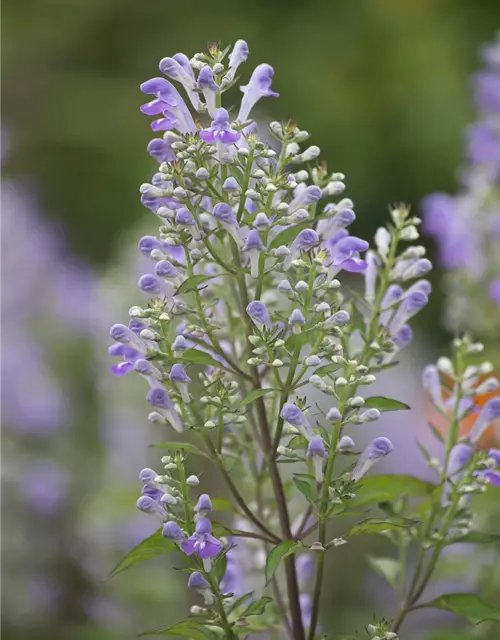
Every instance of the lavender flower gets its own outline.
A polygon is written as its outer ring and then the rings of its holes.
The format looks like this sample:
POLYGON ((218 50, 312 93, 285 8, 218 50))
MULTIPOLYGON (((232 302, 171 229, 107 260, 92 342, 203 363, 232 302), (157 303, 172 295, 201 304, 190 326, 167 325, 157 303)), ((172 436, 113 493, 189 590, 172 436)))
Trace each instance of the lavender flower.
POLYGON ((212 510, 212 504, 209 495, 205 494, 201 494, 194 509, 195 512, 199 518, 205 518, 212 510))
POLYGON ((312 459, 315 474, 316 482, 319 483, 323 482, 323 458, 325 458, 327 454, 321 436, 313 436, 309 442, 306 455, 312 459))
POLYGON ((156 408, 163 417, 165 417, 174 429, 179 432, 183 432, 183 425, 181 420, 170 400, 167 391, 164 389, 159 387, 155 387, 148 392, 147 397, 147 401, 156 408))
POLYGON ((170 371, 169 378, 170 381, 176 383, 179 390, 181 394, 182 399, 184 403, 189 403, 191 400, 188 390, 188 385, 191 381, 190 377, 187 374, 182 364, 177 363, 172 366, 170 371))
POLYGON ((337 447, 337 451, 340 453, 350 453, 355 449, 355 444, 353 440, 350 436, 344 435, 339 440, 337 447))
POLYGON ((355 482, 359 481, 372 467, 377 461, 391 453, 393 449, 393 444, 388 438, 382 437, 377 437, 371 441, 369 445, 365 448, 358 460, 351 475, 352 480, 355 482))
POLYGON ((212 213, 213 215, 219 222, 230 234, 239 247, 240 239, 238 233, 238 224, 231 206, 225 203, 219 203, 214 206, 212 213))
POLYGON ((178 92, 172 84, 163 78, 154 78, 141 85, 141 91, 146 94, 151 94, 155 96, 154 100, 142 106, 141 109, 146 115, 154 115, 163 114, 164 118, 153 122, 152 127, 155 130, 162 130, 174 128, 183 133, 193 133, 197 130, 194 121, 184 101, 178 92))
POLYGON ((185 540, 185 536, 176 521, 167 521, 163 527, 162 532, 162 536, 167 539, 171 540, 181 547, 184 540, 185 540))
POLYGON ((210 585, 200 572, 196 571, 191 573, 188 581, 188 587, 196 590, 203 596, 206 605, 210 606, 215 602, 215 598, 211 591, 210 585))
POLYGON ((470 434, 470 440, 474 443, 479 441, 486 430, 490 427, 492 423, 500 418, 500 397, 496 397, 488 400, 481 410, 476 420, 473 428, 470 434))
POLYGON ((312 435, 311 428, 304 414, 296 404, 290 403, 285 403, 280 413, 282 419, 291 426, 300 430, 308 440, 312 435))
POLYGON ((195 533, 186 540, 182 541, 182 549, 187 556, 197 553, 202 560, 206 571, 210 571, 211 565, 210 559, 218 554, 222 549, 222 543, 211 534, 211 524, 209 520, 205 518, 201 518, 196 522, 195 533))
POLYGON ((209 115, 215 118, 217 113, 216 106, 216 95, 219 89, 218 85, 215 81, 212 69, 208 66, 204 66, 201 70, 198 76, 197 87, 202 91, 205 99, 209 115))
POLYGON ((299 309, 294 309, 290 315, 288 323, 292 328, 293 334, 300 334, 301 328, 305 323, 305 319, 302 313, 299 309))
POLYGON ((216 112, 210 128, 200 131, 200 138, 206 142, 212 144, 218 141, 224 144, 232 144, 236 142, 240 139, 241 135, 239 132, 231 128, 229 124, 229 114, 227 110, 223 108, 219 108, 216 112))
POLYGON ((177 54, 172 58, 166 57, 161 60, 159 64, 160 71, 169 77, 181 83, 186 91, 194 108, 199 111, 201 102, 199 95, 196 91, 196 83, 193 70, 187 57, 183 54, 177 54))
POLYGON ((360 253, 365 251, 370 247, 367 242, 356 237, 347 235, 332 244, 330 241, 330 249, 331 263, 332 267, 329 274, 331 278, 332 276, 341 269, 351 272, 361 272, 366 270, 368 266, 366 261, 360 258, 360 253))
POLYGON ((245 62, 248 58, 249 54, 249 49, 247 43, 243 40, 237 40, 230 55, 229 60, 229 67, 228 72, 225 77, 230 81, 234 80, 235 75, 240 65, 245 62))
POLYGON ((441 385, 439 371, 435 365, 429 365, 424 368, 422 376, 422 386, 430 395, 435 406, 439 407, 443 407, 443 400, 441 390, 441 385))
POLYGON ((265 327, 269 328, 272 326, 268 310, 265 304, 259 301, 254 301, 248 304, 246 311, 248 315, 252 320, 257 327, 261 328, 265 327))
MULTIPOLYGON (((500 69, 490 54, 483 55, 487 70, 476 75, 473 84, 480 120, 467 129, 467 161, 458 193, 454 196, 438 193, 427 197, 422 204, 424 215, 425 231, 437 241, 440 261, 447 272, 445 289, 447 296, 446 323, 453 330, 473 329, 478 332, 496 335, 499 327, 497 308, 500 303, 500 297, 494 284, 500 277, 500 253, 496 250, 500 236, 499 194, 500 174, 500 69), (471 313, 471 309, 484 308, 484 313, 471 313)), ((498 40, 485 51, 500 51, 500 41, 498 40)))
POLYGON ((259 258, 260 254, 265 248, 258 231, 253 229, 249 231, 243 250, 244 251, 248 252, 250 258, 251 270, 251 276, 254 278, 258 278, 259 274, 259 258))
POLYGON ((137 500, 136 505, 139 510, 147 514, 159 516, 160 518, 164 518, 166 515, 165 511, 158 502, 151 497, 147 495, 143 495, 137 500))
POLYGON ((262 64, 257 66, 252 75, 248 84, 240 88, 244 95, 237 120, 241 123, 246 122, 252 109, 261 98, 269 96, 274 97, 279 97, 279 94, 271 90, 271 84, 274 74, 272 67, 267 64, 262 64))

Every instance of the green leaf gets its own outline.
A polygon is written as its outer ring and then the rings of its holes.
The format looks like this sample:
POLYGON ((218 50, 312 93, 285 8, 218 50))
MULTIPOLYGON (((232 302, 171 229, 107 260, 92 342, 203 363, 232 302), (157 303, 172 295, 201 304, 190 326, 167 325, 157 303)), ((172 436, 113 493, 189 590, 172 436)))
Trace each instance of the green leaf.
POLYGON ((200 364, 208 366, 212 366, 216 367, 220 369, 228 370, 226 367, 216 360, 209 354, 207 352, 196 349, 187 349, 184 353, 182 357, 183 361, 186 362, 200 364))
POLYGON ((394 399, 388 398, 381 396, 374 396, 365 398, 365 403, 362 408, 375 408, 383 412, 395 411, 404 410, 408 410, 412 407, 404 403, 394 399))
POLYGON ((169 553, 175 548, 175 544, 162 537, 161 528, 149 537, 144 540, 131 550, 115 567, 110 574, 109 578, 113 577, 119 573, 135 565, 148 559, 169 553))
POLYGON ((214 511, 223 512, 234 512, 235 510, 233 503, 227 498, 216 497, 211 499, 212 507, 214 511))
POLYGON ((211 457, 194 445, 190 443, 182 442, 166 442, 164 443, 157 443, 149 445, 150 447, 167 449, 173 451, 181 451, 188 452, 206 457, 211 457))
POLYGON ((359 535, 380 533, 392 529, 411 526, 419 523, 420 521, 402 518, 397 522, 380 520, 375 518, 369 518, 353 526, 347 533, 342 536, 344 538, 350 538, 359 535))
POLYGON ((174 295, 185 293, 197 289, 199 285, 218 276, 216 275, 193 275, 185 280, 179 287, 174 295))
POLYGON ((240 404, 240 406, 245 406, 253 402, 260 397, 264 396, 264 395, 272 392, 279 391, 279 389, 271 388, 267 388, 265 389, 256 389, 250 393, 246 397, 240 404))
POLYGON ((312 221, 310 220, 305 220, 305 221, 295 225, 288 227, 284 230, 279 233, 272 241, 269 247, 270 250, 275 249, 281 245, 285 245, 287 246, 292 243, 298 234, 303 230, 311 227, 312 221))
POLYGON ((139 634, 140 636, 155 635, 163 635, 189 638, 192 640, 219 640, 220 636, 217 632, 213 631, 207 627, 191 621, 184 621, 163 629, 146 631, 139 634))
POLYGON ((371 476, 362 479, 360 488, 356 490, 356 497, 351 500, 349 504, 349 508, 357 508, 375 505, 381 502, 392 502, 404 496, 415 497, 427 497, 431 496, 435 488, 433 484, 412 476, 399 474, 388 474, 371 476))
POLYGON ((301 492, 310 503, 314 503, 317 498, 317 492, 316 483, 314 479, 307 476, 303 474, 298 474, 293 476, 293 481, 298 490, 301 492))
POLYGON ((240 615, 240 617, 247 617, 255 615, 262 615, 264 612, 266 607, 273 599, 269 597, 265 596, 260 598, 256 601, 251 603, 240 615))
POLYGON ((446 610, 452 612, 465 618, 474 624, 478 624, 484 621, 495 621, 500 622, 500 608, 496 606, 486 603, 477 596, 472 594, 445 594, 430 602, 424 603, 418 608, 436 608, 446 610))
POLYGON ((487 544, 492 543, 500 541, 500 534, 480 532, 481 531, 471 531, 465 535, 450 542, 450 544, 460 543, 464 543, 487 544))
POLYGON ((368 561, 373 570, 375 571, 388 582, 391 586, 396 587, 400 575, 401 567, 400 562, 392 558, 368 556, 368 561))
POLYGON ((322 366, 315 370, 314 373, 316 375, 324 375, 335 372, 335 371, 341 367, 341 365, 333 363, 331 363, 322 366))
POLYGON ((270 552, 267 557, 265 569, 266 584, 268 584, 273 577, 281 561, 290 555, 294 553, 296 549, 303 546, 300 541, 286 540, 274 547, 270 552))

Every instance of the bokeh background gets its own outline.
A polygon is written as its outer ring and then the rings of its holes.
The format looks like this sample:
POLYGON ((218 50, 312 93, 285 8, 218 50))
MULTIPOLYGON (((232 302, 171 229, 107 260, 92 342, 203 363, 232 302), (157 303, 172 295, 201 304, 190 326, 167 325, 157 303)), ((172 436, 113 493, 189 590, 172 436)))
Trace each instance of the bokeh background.
MULTIPOLYGON (((404 200, 417 210, 422 197, 436 190, 454 191, 463 153, 463 128, 474 119, 469 75, 480 66, 478 50, 500 27, 500 4, 495 0, 355 0, 173 2, 164 0, 3 0, 2 226, 3 574, 3 628, 6 639, 108 640, 134 638, 138 631, 174 621, 186 599, 167 561, 147 563, 109 581, 107 575, 124 552, 154 530, 154 524, 134 510, 137 471, 156 459, 146 445, 162 438, 147 421, 143 389, 109 375, 107 327, 125 317, 126 309, 138 299, 134 286, 141 268, 134 241, 144 232, 154 233, 155 220, 139 203, 137 187, 149 177, 154 163, 144 150, 151 136, 148 121, 139 112, 139 83, 156 74, 158 60, 181 50, 191 56, 211 41, 232 42, 241 37, 249 42, 251 57, 246 70, 264 61, 276 68, 274 87, 282 97, 260 102, 261 115, 277 119, 291 117, 312 134, 332 170, 343 171, 357 212, 356 235, 369 236, 386 217, 388 203, 404 200)), ((408 356, 399 380, 401 398, 416 406, 403 434, 394 420, 378 425, 400 442, 396 471, 413 464, 415 434, 423 423, 417 376, 422 364, 443 348, 449 337, 439 324, 441 295, 434 295, 428 309, 418 317, 418 345, 408 356)), ((331 581, 328 597, 349 630, 370 618, 379 584, 358 585, 366 566, 356 563, 338 567, 351 580, 331 581)), ((436 291, 440 288, 440 272, 432 274, 436 291)))

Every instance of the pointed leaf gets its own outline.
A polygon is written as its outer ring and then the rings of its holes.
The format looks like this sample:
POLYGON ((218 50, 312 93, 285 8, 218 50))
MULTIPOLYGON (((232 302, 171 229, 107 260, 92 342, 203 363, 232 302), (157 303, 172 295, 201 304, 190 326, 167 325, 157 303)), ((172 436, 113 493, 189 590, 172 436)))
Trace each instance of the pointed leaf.
POLYGON ((135 565, 148 559, 169 553, 176 548, 176 545, 162 537, 161 528, 149 537, 144 540, 131 550, 115 567, 110 574, 109 578, 113 577, 119 573, 135 565))
POLYGON ((299 548, 303 546, 300 541, 286 540, 279 544, 272 549, 267 557, 265 570, 266 584, 268 584, 273 577, 281 561, 293 553, 299 548))
POLYGON ((415 497, 430 497, 435 488, 434 484, 428 482, 412 476, 399 474, 388 474, 386 475, 376 475, 363 478, 360 482, 361 486, 356 491, 356 497, 351 500, 349 504, 349 508, 357 508, 375 505, 381 502, 392 502, 404 496, 415 497))
POLYGON ((486 603, 477 596, 472 594, 458 594, 445 594, 430 602, 420 605, 419 608, 436 608, 450 611, 465 618, 474 624, 478 624, 484 621, 495 621, 500 622, 500 608, 496 606, 486 603))
POLYGON ((251 603, 240 615, 240 617, 247 617, 255 615, 262 615, 264 612, 266 607, 273 599, 269 597, 265 596, 260 598, 256 601, 251 603))
POLYGON ((215 497, 211 499, 213 511, 224 512, 234 512, 235 508, 233 504, 229 499, 219 497, 215 497))
POLYGON ((395 411, 404 410, 409 410, 411 407, 405 403, 401 402, 397 400, 381 396, 374 396, 365 398, 365 403, 362 408, 375 408, 383 412, 395 411))
POLYGON ((180 285, 175 294, 176 295, 188 292, 197 289, 198 285, 215 278, 219 275, 202 275, 194 275, 188 278, 180 285))
POLYGON ((214 358, 208 353, 204 351, 197 349, 187 349, 184 353, 182 357, 183 361, 186 362, 201 364, 209 366, 213 366, 218 368, 227 369, 226 367, 214 358))
POLYGON ((272 241, 269 247, 270 250, 275 249, 280 246, 283 245, 287 246, 291 244, 299 233, 304 229, 310 228, 314 221, 310 220, 305 220, 305 221, 295 225, 288 227, 279 233, 272 241))
POLYGON ((314 479, 308 477, 303 474, 293 476, 293 481, 298 490, 302 493, 309 502, 314 503, 317 498, 317 494, 316 483, 314 479))
POLYGON ((459 538, 454 540, 449 544, 461 543, 487 544, 496 542, 500 541, 500 534, 492 533, 488 533, 477 531, 472 531, 459 538))
POLYGON ((344 538, 348 538, 364 534, 371 534, 380 533, 392 529, 413 526, 420 523, 420 521, 402 518, 396 522, 390 521, 386 521, 374 518, 369 518, 353 526, 347 533, 342 536, 344 538))
POLYGON ((217 632, 213 631, 208 627, 196 623, 192 621, 184 621, 163 629, 146 631, 141 633, 140 637, 151 635, 162 635, 188 638, 191 640, 219 640, 220 636, 217 632))
POLYGON ((244 400, 240 404, 240 406, 245 406, 253 402, 260 397, 273 392, 279 391, 279 389, 271 388, 266 388, 264 389, 256 389, 247 395, 244 400))
POLYGON ((391 586, 396 587, 401 571, 401 566, 400 562, 392 558, 368 556, 368 561, 373 570, 375 571, 388 582, 391 586))

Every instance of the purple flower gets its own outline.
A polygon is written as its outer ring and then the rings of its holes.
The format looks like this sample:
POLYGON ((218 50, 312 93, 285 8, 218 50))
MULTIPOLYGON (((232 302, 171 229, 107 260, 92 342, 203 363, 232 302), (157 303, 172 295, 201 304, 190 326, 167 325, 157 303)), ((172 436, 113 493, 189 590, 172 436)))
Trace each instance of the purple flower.
POLYGON ((306 455, 312 459, 312 461, 315 473, 316 482, 320 484, 323 480, 323 458, 325 458, 327 454, 321 436, 313 436, 309 442, 306 455))
POLYGON ((159 279, 156 275, 151 274, 147 274, 140 277, 138 284, 139 288, 146 293, 152 296, 158 296, 162 294, 166 294, 165 282, 159 279))
POLYGON ((350 315, 347 311, 343 310, 339 310, 327 319, 324 324, 325 328, 338 327, 343 326, 350 321, 350 315))
POLYGON ((303 229, 297 236, 293 242, 283 264, 284 269, 287 270, 290 266, 291 262, 303 251, 309 251, 319 244, 319 235, 312 229, 303 229))
POLYGON ((162 518, 165 517, 166 513, 162 506, 155 500, 151 497, 147 495, 143 495, 137 500, 136 504, 137 508, 143 512, 149 515, 154 515, 158 516, 162 518))
POLYGON ((152 94, 157 98, 153 101, 142 106, 141 109, 146 115, 157 115, 162 113, 165 117, 152 123, 152 128, 156 130, 166 128, 175 128, 181 133, 194 133, 196 130, 196 126, 192 117, 183 99, 173 85, 168 81, 163 78, 154 78, 140 85, 141 91, 146 94, 152 94))
POLYGON ((222 185, 222 188, 227 191, 238 191, 240 190, 240 186, 236 179, 232 176, 228 177, 228 179, 227 177, 222 185))
POLYGON ((174 355, 179 358, 179 351, 182 356, 182 352, 188 348, 188 344, 183 335, 177 335, 172 344, 172 350, 174 351, 174 355), (177 356, 175 352, 178 352, 177 356))
POLYGON ((428 302, 428 296, 424 293, 420 291, 416 291, 404 298, 389 324, 389 330, 392 335, 397 335, 402 326, 406 324, 408 320, 418 313, 428 302))
POLYGON ((162 246, 159 240, 152 236, 144 236, 139 240, 138 247, 140 252, 148 257, 153 249, 157 249, 161 250, 162 246))
POLYGON ((242 136, 239 132, 230 128, 229 121, 229 114, 227 110, 223 108, 218 108, 210 127, 211 128, 200 130, 200 138, 206 142, 212 144, 218 141, 224 144, 233 144, 242 136))
POLYGON ((429 394, 435 406, 442 408, 443 406, 443 400, 441 390, 441 384, 439 372, 436 365, 429 365, 424 368, 422 375, 422 386, 429 394))
POLYGON ((205 600, 205 604, 210 605, 215 602, 215 598, 211 591, 210 585, 200 572, 196 571, 190 574, 188 582, 188 587, 197 590, 203 596, 205 600))
POLYGON ((380 459, 390 454, 393 450, 393 444, 388 438, 382 437, 377 437, 371 441, 361 454, 352 472, 351 477, 354 482, 359 481, 371 468, 380 459))
MULTIPOLYGON (((207 518, 202 518, 197 521, 194 534, 182 542, 182 548, 186 555, 190 555, 197 553, 203 561, 209 560, 222 550, 222 544, 218 539, 211 535, 211 523, 207 518)), ((206 564, 204 562, 204 566, 211 566, 210 561, 206 564)))
POLYGON ((185 536, 176 521, 167 521, 163 527, 162 532, 162 536, 173 541, 180 546, 185 539, 185 536))
POLYGON ((151 140, 147 148, 148 153, 159 162, 173 162, 175 159, 175 155, 170 145, 164 140, 159 138, 154 138, 156 139, 151 140))
POLYGON ((155 271, 158 276, 170 278, 174 279, 178 279, 179 275, 177 270, 171 262, 167 260, 160 260, 155 266, 155 271))
POLYGON ((273 68, 267 64, 261 64, 255 68, 248 84, 240 87, 244 95, 241 105, 237 120, 241 123, 246 122, 253 107, 261 98, 266 96, 279 97, 279 94, 271 90, 271 84, 274 74, 273 68))
POLYGON ((241 40, 237 40, 229 57, 228 72, 226 76, 231 82, 234 78, 236 73, 239 66, 247 60, 249 55, 249 49, 247 43, 243 40, 239 39, 241 40))
POLYGON ((322 192, 320 188, 314 185, 307 186, 303 183, 300 183, 294 191, 294 197, 288 208, 288 215, 300 208, 315 203, 320 200, 322 196, 322 192))
POLYGON ((253 278, 257 278, 259 274, 259 257, 261 252, 265 248, 258 231, 254 229, 251 229, 248 234, 246 241, 242 250, 248 252, 250 259, 251 271, 251 275, 253 278))
POLYGON ((226 230, 230 233, 237 245, 240 245, 240 239, 238 233, 238 224, 231 206, 226 203, 219 203, 214 206, 212 213, 213 215, 226 230))
POLYGON ((166 390, 160 387, 155 387, 150 390, 147 395, 147 401, 152 405, 157 408, 159 413, 168 420, 171 425, 176 431, 181 432, 183 431, 183 424, 177 412, 173 406, 166 390))
MULTIPOLYGON (((451 449, 446 472, 446 476, 454 483, 464 475, 466 467, 473 457, 474 453, 473 447, 467 443, 462 442, 457 444, 451 449)), ((442 503, 444 505, 448 504, 450 499, 450 495, 452 491, 452 484, 447 480, 443 488, 442 503)))
POLYGON ((398 330, 393 339, 395 344, 398 349, 402 349, 412 342, 414 336, 413 331, 409 325, 405 324, 398 330))
POLYGON ((366 251, 370 246, 367 242, 354 236, 345 236, 336 242, 330 250, 331 264, 338 269, 342 269, 351 272, 363 272, 368 266, 366 262, 360 258, 360 252, 366 251))
POLYGON ((293 334, 298 334, 301 332, 301 328, 305 323, 305 319, 302 313, 299 309, 294 309, 290 315, 288 320, 288 324, 292 327, 293 334))
POLYGON ((249 303, 246 310, 248 315, 256 325, 260 328, 264 326, 271 329, 271 322, 269 314, 267 307, 263 302, 259 301, 254 301, 249 303))
POLYGON ((160 71, 168 77, 181 83, 186 91, 194 108, 198 111, 201 103, 198 93, 195 91, 196 87, 196 83, 193 70, 187 57, 183 54, 177 54, 172 58, 163 58, 159 64, 160 71))
POLYGON ((201 518, 205 518, 207 514, 212 511, 212 504, 210 498, 208 494, 201 494, 194 509, 195 513, 201 518))
POLYGON ((490 282, 488 289, 489 299, 497 305, 500 305, 500 278, 496 278, 490 282))
POLYGON ((479 122, 472 125, 467 128, 467 145, 468 157, 471 162, 476 164, 489 166, 493 167, 495 173, 500 171, 500 132, 491 124, 487 122, 479 122))
POLYGON ((472 443, 478 442, 487 428, 495 421, 500 418, 500 397, 496 397, 488 400, 482 408, 470 433, 470 439, 472 443))
POLYGON ((154 481, 158 474, 153 470, 149 468, 145 468, 140 471, 139 476, 140 481, 145 484, 149 484, 154 483, 154 481))
POLYGON ((312 434, 310 426, 304 414, 296 404, 292 403, 285 403, 280 413, 281 418, 287 423, 293 427, 298 428, 306 438, 310 438, 312 434))
POLYGON ((216 97, 219 87, 215 81, 212 69, 207 65, 200 70, 198 77, 197 87, 203 92, 205 99, 209 115, 213 118, 216 116, 216 97))
POLYGON ((500 110, 500 74, 488 71, 477 74, 474 80, 475 95, 477 106, 484 112, 497 114, 500 110))
POLYGON ((121 356, 124 358, 124 362, 119 363, 112 366, 111 371, 114 375, 123 376, 134 368, 134 363, 143 355, 135 349, 127 344, 117 343, 108 348, 108 352, 113 356, 121 356))
POLYGON ((177 363, 172 366, 169 376, 170 381, 176 383, 178 387, 181 394, 181 397, 184 403, 189 403, 191 400, 188 390, 188 385, 191 381, 190 377, 187 374, 182 364, 177 363))

